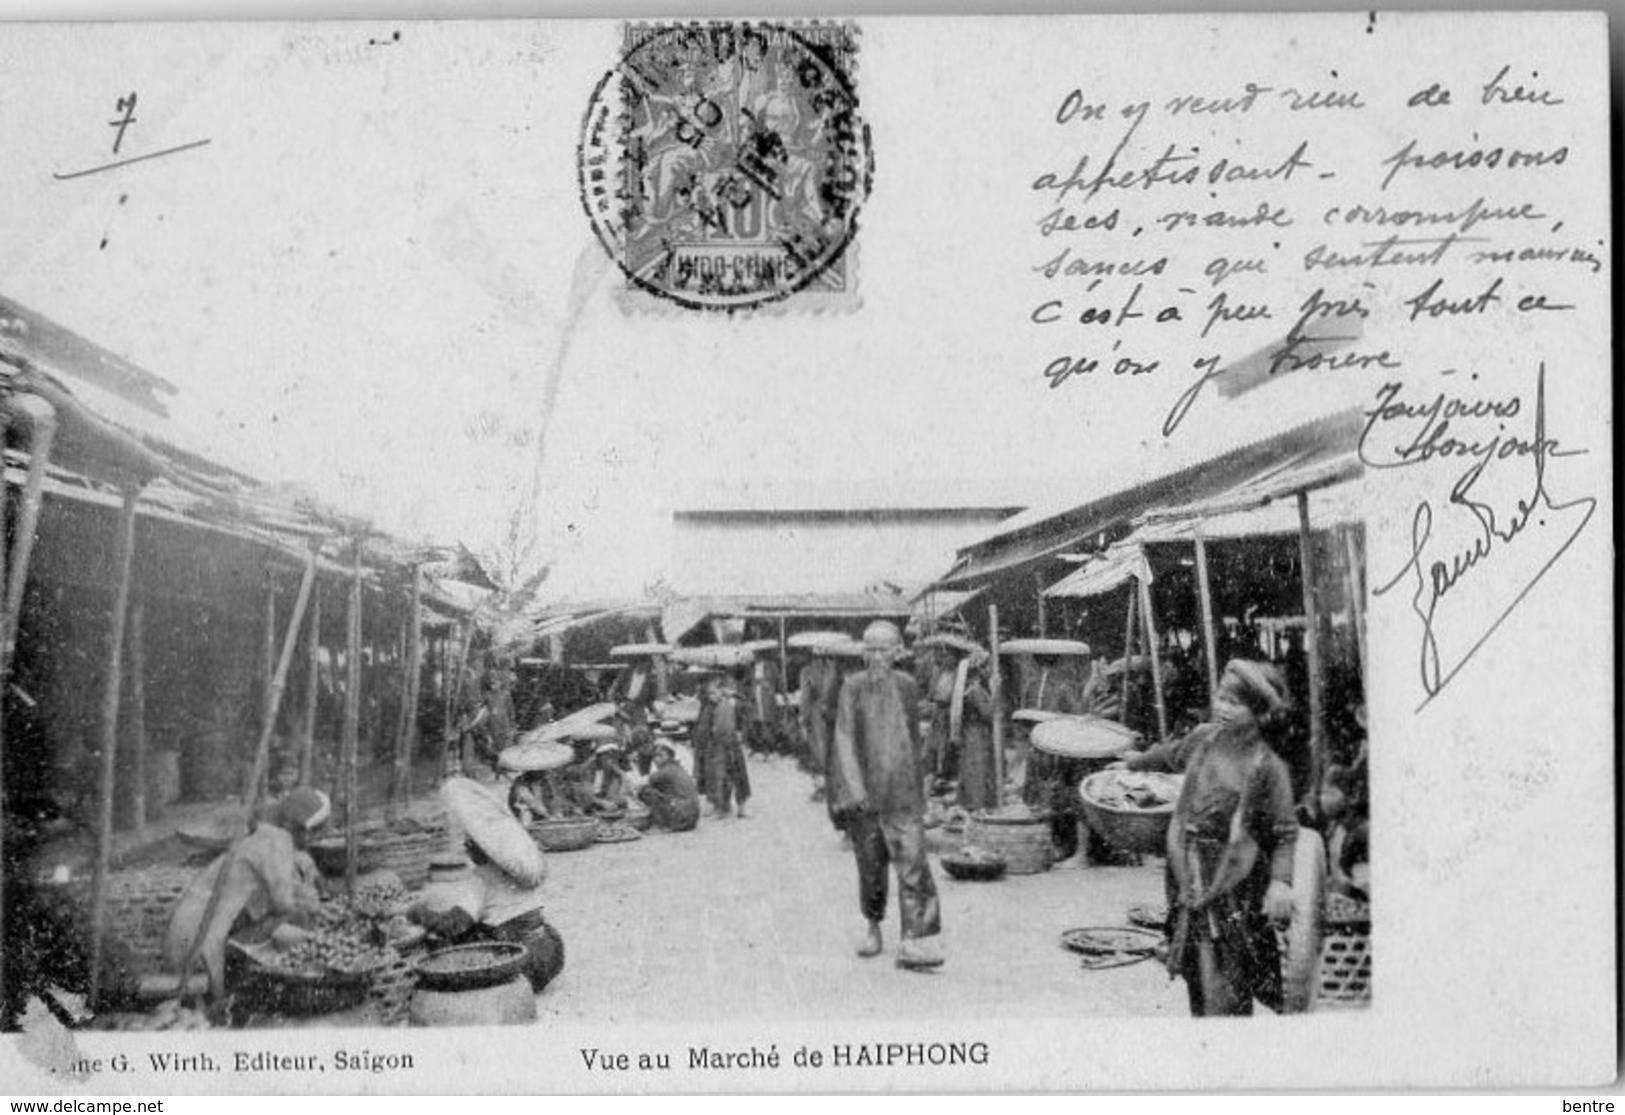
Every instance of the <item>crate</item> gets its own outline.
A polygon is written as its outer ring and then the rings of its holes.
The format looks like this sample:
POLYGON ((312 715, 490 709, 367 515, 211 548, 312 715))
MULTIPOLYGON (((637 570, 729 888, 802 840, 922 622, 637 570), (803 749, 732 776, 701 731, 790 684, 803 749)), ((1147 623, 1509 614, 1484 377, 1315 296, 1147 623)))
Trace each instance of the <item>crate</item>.
POLYGON ((1315 993, 1314 1009, 1331 1009, 1367 1006, 1371 998, 1372 958, 1369 921, 1359 919, 1335 920, 1328 918, 1324 926, 1315 993))
POLYGON ((408 1008, 418 981, 415 959, 424 953, 422 947, 418 946, 403 952, 397 952, 389 963, 375 972, 362 1013, 365 1022, 383 1026, 406 1026, 408 1022, 408 1008))

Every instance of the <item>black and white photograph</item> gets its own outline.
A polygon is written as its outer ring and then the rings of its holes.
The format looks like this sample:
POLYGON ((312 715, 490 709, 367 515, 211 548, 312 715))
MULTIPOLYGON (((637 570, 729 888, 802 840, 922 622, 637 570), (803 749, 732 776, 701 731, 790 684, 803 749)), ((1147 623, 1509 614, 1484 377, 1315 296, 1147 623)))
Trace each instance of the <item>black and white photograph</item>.
POLYGON ((0 592, 0 1071, 20 1089, 96 1095, 1009 1091, 1604 1086, 1618 1073, 1608 18, 1600 13, 1460 11, 968 17, 898 16, 0 24, 0 414, 5 474, 0 592))

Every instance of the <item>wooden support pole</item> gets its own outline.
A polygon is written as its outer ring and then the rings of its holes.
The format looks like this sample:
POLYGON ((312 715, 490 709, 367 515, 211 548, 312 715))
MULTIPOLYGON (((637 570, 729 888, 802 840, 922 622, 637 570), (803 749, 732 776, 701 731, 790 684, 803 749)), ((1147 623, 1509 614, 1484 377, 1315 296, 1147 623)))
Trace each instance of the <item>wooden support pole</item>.
POLYGON ((781 615, 778 620, 778 634, 780 666, 778 691, 782 695, 788 694, 789 665, 787 635, 787 620, 781 615))
POLYGON ((310 622, 307 627, 307 652, 305 701, 302 714, 299 761, 299 786, 309 786, 313 773, 316 727, 320 689, 321 630, 322 618, 322 585, 319 579, 312 589, 310 622))
POLYGON ((1219 669, 1217 640, 1207 552, 1205 541, 1199 528, 1194 531, 1195 553, 1200 609, 1207 662, 1206 667, 1210 711, 1217 700, 1219 669))
POLYGON ((1002 807, 1004 790, 1004 766, 1002 684, 1002 673, 1000 661, 998 609, 996 604, 989 604, 989 641, 991 656, 990 692, 993 715, 992 731, 993 763, 995 779, 994 804, 996 809, 1002 807))
MULTIPOLYGON (((32 423, 29 451, 29 470, 21 508, 12 534, 13 542, 9 555, 0 552, 0 709, 7 691, 39 513, 43 502, 43 486, 57 426, 55 409, 37 396, 23 395, 13 397, 10 408, 25 413, 32 423)), ((0 924, 0 1029, 11 1021, 4 1016, 7 989, 5 959, 11 946, 0 924)), ((6 834, 6 798, 3 773, 0 773, 0 848, 10 847, 6 834)), ((0 855, 0 923, 7 922, 3 915, 7 907, 5 856, 0 855)), ((5 489, 0 485, 0 550, 3 552, 5 489)), ((3 772, 6 738, 3 717, 0 717, 0 772, 3 772)), ((0 410, 0 433, 10 424, 11 416, 6 410, 0 410)))
POLYGON ((308 560, 268 690, 265 713, 255 751, 247 801, 247 820, 251 822, 255 806, 260 797, 267 770, 270 741, 276 724, 287 677, 316 576, 316 549, 313 545, 308 555, 308 560))
POLYGON ((1345 571, 1345 589, 1349 603, 1351 624, 1355 633, 1361 676, 1364 680, 1368 667, 1368 658, 1363 567, 1353 527, 1345 526, 1342 531, 1346 564, 1345 571))
MULTIPOLYGON (((274 579, 271 579, 266 592, 262 634, 261 657, 261 730, 263 735, 268 719, 271 715, 272 687, 276 665, 276 600, 277 594, 274 579)), ((258 784, 250 786, 250 798, 258 792, 258 784)), ((268 573, 268 578, 275 576, 268 573)))
POLYGON ((1319 611, 1315 588, 1316 575, 1308 505, 1308 493, 1300 491, 1297 495, 1299 525, 1300 563, 1305 623, 1305 650, 1309 675, 1310 757, 1309 785, 1304 788, 1304 798, 1312 807, 1317 800, 1325 741, 1325 686, 1323 652, 1319 636, 1319 611))
POLYGON ((1153 684, 1159 741, 1166 741, 1168 733, 1167 716, 1160 664, 1160 653, 1151 597, 1150 578, 1138 577, 1139 593, 1145 638, 1148 646, 1153 684))
POLYGON ((46 401, 32 396, 22 396, 13 403, 27 413, 32 425, 29 449, 29 466, 20 513, 13 533, 14 541, 5 583, 5 613, 0 635, 3 640, 4 663, 0 663, 0 681, 9 680, 9 666, 14 650, 27 581, 27 574, 36 537, 39 517, 43 502, 43 488, 51 456, 57 425, 56 412, 46 401))
POLYGON ((129 602, 139 487, 124 488, 114 550, 114 599, 103 693, 100 788, 100 811, 97 833, 97 849, 92 888, 92 946, 89 1002, 93 1010, 100 1001, 102 971, 105 949, 107 895, 111 865, 115 767, 124 652, 125 625, 129 602))
POLYGON ((422 659, 422 638, 420 617, 422 576, 417 566, 413 566, 408 615, 405 624, 405 646, 401 706, 396 744, 395 761, 388 812, 389 820, 393 822, 399 802, 410 799, 410 765, 417 738, 417 709, 422 659))
POLYGON ((1044 592, 1044 586, 1041 574, 1035 571, 1033 577, 1037 606, 1037 627, 1039 637, 1048 637, 1048 615, 1047 602, 1044 592))
POLYGON ((345 882, 347 895, 354 896, 357 854, 356 841, 359 816, 357 757, 359 746, 360 691, 362 679, 361 659, 362 639, 362 541, 358 537, 355 542, 347 612, 347 671, 341 743, 341 773, 344 789, 345 813, 345 882))
MULTIPOLYGON (((0 1031, 11 1029, 12 1021, 8 1009, 11 1002, 6 979, 6 957, 11 948, 7 927, 10 919, 5 917, 6 899, 7 857, 3 850, 11 846, 7 831, 5 803, 7 799, 4 776, 6 741, 3 711, 9 678, 9 655, 0 650, 0 1031)), ((10 626, 9 594, 6 590, 7 558, 4 547, 6 511, 10 502, 8 488, 0 480, 0 638, 10 626)), ((10 423, 10 415, 0 407, 0 439, 10 423)))
POLYGON ((132 776, 134 793, 133 823, 137 843, 145 843, 148 817, 148 790, 145 675, 146 669, 144 638, 145 623, 143 602, 137 598, 131 605, 129 617, 129 648, 131 695, 131 734, 134 756, 132 776))
MULTIPOLYGON (((446 696, 443 734, 448 749, 460 744, 460 720, 461 698, 475 626, 473 618, 462 619, 457 657, 450 666, 450 676, 446 696)), ((462 760, 461 749, 459 745, 456 759, 459 770, 462 760)), ((449 764, 442 762, 442 778, 449 764)))
POLYGON ((1126 619, 1123 651, 1122 694, 1119 713, 1119 721, 1126 725, 1128 720, 1131 691, 1132 662, 1136 624, 1137 593, 1130 589, 1126 606, 1126 619))

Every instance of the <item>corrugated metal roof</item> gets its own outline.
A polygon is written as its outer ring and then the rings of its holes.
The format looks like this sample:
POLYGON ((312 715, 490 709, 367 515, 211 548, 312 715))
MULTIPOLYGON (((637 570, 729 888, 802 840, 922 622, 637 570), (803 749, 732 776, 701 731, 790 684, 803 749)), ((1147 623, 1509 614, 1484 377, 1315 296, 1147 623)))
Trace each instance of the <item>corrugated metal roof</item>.
POLYGON ((1357 446, 1362 420, 1359 410, 1348 410, 1312 421, 1167 472, 1141 484, 1110 490, 1065 508, 1022 514, 993 534, 960 550, 956 564, 934 587, 960 589, 981 587, 995 578, 1053 556, 1095 534, 1123 526, 1153 508, 1185 505, 1211 500, 1238 489, 1268 487, 1282 477, 1332 465, 1348 457, 1357 446))

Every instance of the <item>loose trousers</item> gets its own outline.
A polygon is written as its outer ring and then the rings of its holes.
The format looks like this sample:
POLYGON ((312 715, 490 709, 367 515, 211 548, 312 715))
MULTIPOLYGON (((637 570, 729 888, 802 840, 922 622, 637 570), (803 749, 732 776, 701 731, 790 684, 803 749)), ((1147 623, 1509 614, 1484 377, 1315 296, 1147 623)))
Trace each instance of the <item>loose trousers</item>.
POLYGON ((850 819, 845 826, 854 846, 858 870, 861 910, 866 920, 878 923, 884 921, 888 900, 888 868, 895 863, 898 879, 899 899, 903 939, 932 937, 941 931, 939 900, 927 859, 923 822, 919 816, 910 814, 882 815, 864 813, 850 819))

